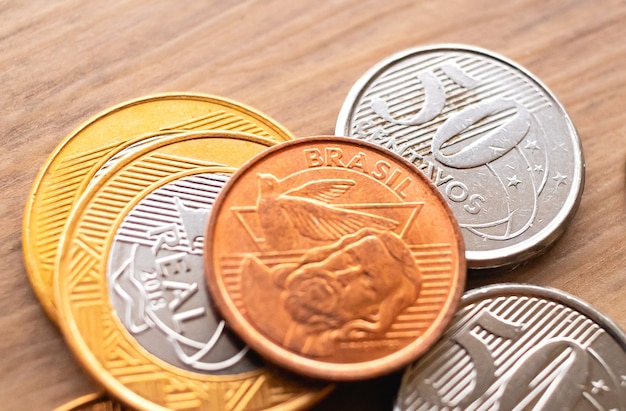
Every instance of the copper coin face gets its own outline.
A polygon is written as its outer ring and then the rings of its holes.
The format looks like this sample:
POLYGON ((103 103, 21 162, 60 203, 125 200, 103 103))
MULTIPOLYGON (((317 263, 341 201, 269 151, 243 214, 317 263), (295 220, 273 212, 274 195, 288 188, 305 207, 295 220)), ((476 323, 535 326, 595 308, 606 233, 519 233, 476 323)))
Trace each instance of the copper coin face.
POLYGON ((382 375, 405 365, 425 352, 438 338, 453 314, 464 287, 465 277, 464 245, 457 224, 447 204, 434 186, 410 163, 391 152, 358 140, 334 137, 311 137, 280 144, 265 151, 247 163, 228 181, 213 207, 207 231, 205 254, 205 270, 212 295, 223 316, 246 343, 266 358, 284 367, 308 376, 336 380, 356 380, 382 375))

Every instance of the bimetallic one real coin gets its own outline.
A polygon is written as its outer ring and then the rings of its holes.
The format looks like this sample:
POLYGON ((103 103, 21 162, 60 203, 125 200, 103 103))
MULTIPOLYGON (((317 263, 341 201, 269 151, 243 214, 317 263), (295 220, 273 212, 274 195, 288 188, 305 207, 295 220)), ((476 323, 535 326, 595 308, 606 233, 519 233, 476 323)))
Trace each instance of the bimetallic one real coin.
POLYGON ((130 140, 145 133, 164 134, 193 130, 228 130, 246 132, 280 141, 289 140, 293 136, 286 129, 267 116, 254 109, 224 98, 197 94, 162 94, 136 99, 111 108, 89 120, 74 131, 54 150, 40 171, 31 190, 25 211, 23 227, 23 251, 28 275, 36 294, 50 318, 56 320, 57 315, 54 303, 52 278, 59 240, 71 209, 95 172, 118 150, 130 140))
POLYGON ((61 406, 56 408, 54 411, 132 411, 132 409, 110 398, 104 394, 98 393, 90 394, 80 397, 61 406))
POLYGON ((445 45, 404 51, 383 60, 363 75, 348 94, 337 120, 336 133, 380 144, 412 162, 434 182, 446 198, 462 228, 469 268, 488 268, 516 264, 544 251, 565 229, 578 207, 584 184, 584 164, 580 141, 570 118, 552 93, 538 80, 519 65, 485 50, 463 46, 445 45))
POLYGON ((427 355, 406 369, 395 406, 396 411, 421 410, 572 410, 626 410, 626 335, 617 325, 586 303, 559 290, 529 285, 502 284, 473 290, 464 295, 458 311, 444 336, 427 355))
POLYGON ((248 134, 218 131, 185 133, 163 137, 135 149, 107 168, 101 176, 89 186, 70 216, 61 244, 55 274, 55 282, 61 329, 69 345, 82 364, 110 394, 136 409, 236 410, 301 409, 319 400, 331 388, 327 385, 315 384, 271 371, 232 334, 214 310, 205 284, 203 270, 203 247, 205 226, 217 195, 234 170, 249 158, 275 143, 271 140, 248 134))
POLYGON ((438 338, 453 314, 465 282, 464 248, 458 226, 447 204, 432 183, 402 158, 373 144, 337 137, 314 137, 293 140, 270 148, 247 163, 230 179, 215 203, 208 226, 205 253, 206 273, 214 301, 232 328, 256 351, 281 366, 308 376, 334 380, 366 379, 398 369, 425 352, 438 338))

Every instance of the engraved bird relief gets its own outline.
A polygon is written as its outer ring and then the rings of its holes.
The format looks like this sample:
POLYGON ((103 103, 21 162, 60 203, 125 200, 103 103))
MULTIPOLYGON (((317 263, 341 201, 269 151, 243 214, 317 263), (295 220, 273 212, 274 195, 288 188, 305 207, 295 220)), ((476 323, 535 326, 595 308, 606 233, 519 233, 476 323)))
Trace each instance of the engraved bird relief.
POLYGON ((335 241, 348 234, 352 234, 365 227, 369 227, 384 230, 393 230, 400 224, 395 220, 372 214, 331 204, 356 185, 355 181, 347 179, 326 179, 311 181, 293 189, 285 189, 274 175, 257 173, 259 193, 256 207, 266 244, 273 250, 284 250, 302 247, 304 239, 320 242, 335 241))

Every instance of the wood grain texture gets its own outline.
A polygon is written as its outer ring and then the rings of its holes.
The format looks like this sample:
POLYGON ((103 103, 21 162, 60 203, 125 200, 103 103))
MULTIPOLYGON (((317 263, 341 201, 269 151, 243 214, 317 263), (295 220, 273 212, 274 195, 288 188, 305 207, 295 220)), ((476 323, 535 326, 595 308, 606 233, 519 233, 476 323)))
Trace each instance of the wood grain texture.
MULTIPOLYGON (((260 109, 284 124, 297 136, 332 134, 339 109, 351 85, 375 62, 404 48, 448 42, 469 44, 490 49, 521 64, 547 84, 568 111, 582 139, 587 168, 585 190, 579 210, 568 230, 545 254, 507 274, 471 275, 469 286, 512 281, 552 286, 583 298, 626 329, 626 93, 626 3, 622 0, 525 0, 505 2, 494 0, 405 1, 383 0, 309 1, 268 0, 187 2, 134 0, 98 2, 33 0, 28 2, 0 1, 0 109, 0 193, 0 242, 3 272, 0 276, 0 410, 48 410, 96 389, 66 347, 58 330, 46 317, 29 285, 22 260, 21 225, 28 192, 37 172, 55 146, 78 125, 107 107, 143 95, 168 91, 191 91, 226 96, 260 109)), ((398 374, 371 381, 343 385, 315 410, 389 410, 398 385, 398 374)))

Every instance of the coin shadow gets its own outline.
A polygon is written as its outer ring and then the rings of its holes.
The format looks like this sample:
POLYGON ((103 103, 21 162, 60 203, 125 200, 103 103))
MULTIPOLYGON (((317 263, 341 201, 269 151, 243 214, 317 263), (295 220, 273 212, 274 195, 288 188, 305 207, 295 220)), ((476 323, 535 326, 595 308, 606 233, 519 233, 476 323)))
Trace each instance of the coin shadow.
POLYGON ((391 410, 399 389, 402 372, 397 372, 385 376, 373 379, 338 384, 333 392, 322 401, 310 409, 312 411, 356 410, 365 411, 370 411, 391 410))

